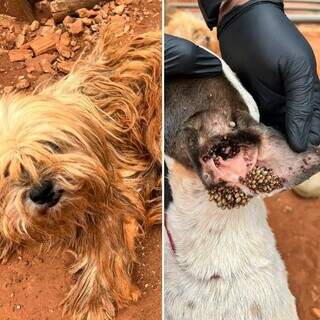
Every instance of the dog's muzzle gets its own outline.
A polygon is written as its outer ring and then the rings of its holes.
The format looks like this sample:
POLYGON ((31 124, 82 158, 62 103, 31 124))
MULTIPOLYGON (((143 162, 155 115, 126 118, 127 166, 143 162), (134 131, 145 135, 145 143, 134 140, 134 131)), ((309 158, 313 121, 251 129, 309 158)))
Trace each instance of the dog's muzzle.
POLYGON ((32 187, 29 192, 29 197, 32 202, 38 205, 40 205, 44 206, 51 207, 55 206, 59 201, 62 195, 63 191, 64 190, 55 190, 55 187, 53 182, 49 180, 46 180, 39 184, 32 187))

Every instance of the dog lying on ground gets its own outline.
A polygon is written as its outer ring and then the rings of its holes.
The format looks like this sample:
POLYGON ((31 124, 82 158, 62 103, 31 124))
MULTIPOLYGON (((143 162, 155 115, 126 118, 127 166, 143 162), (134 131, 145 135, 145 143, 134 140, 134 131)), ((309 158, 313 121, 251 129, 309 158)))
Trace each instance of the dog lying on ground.
POLYGON ((319 171, 320 157, 319 150, 315 148, 300 154, 294 153, 288 146, 284 137, 276 131, 258 122, 259 118, 257 106, 226 64, 222 61, 224 75, 212 78, 184 79, 169 79, 166 84, 165 93, 165 151, 173 200, 170 204, 166 213, 165 276, 165 319, 170 320, 292 320, 298 319, 294 298, 288 287, 286 269, 275 244, 275 240, 266 218, 266 209, 261 196, 289 188, 297 184, 319 171))
POLYGON ((118 309, 139 298, 139 289, 131 282, 131 273, 135 255, 135 238, 143 233, 143 227, 160 221, 161 213, 161 87, 161 36, 157 33, 149 33, 136 37, 125 45, 117 44, 106 32, 89 58, 79 61, 69 76, 29 96, 16 94, 2 97, 0 103, 1 128, 0 133, 0 259, 4 264, 13 252, 33 241, 45 248, 55 247, 71 252, 76 258, 69 271, 78 277, 64 301, 64 313, 75 320, 93 320, 112 319, 118 309))

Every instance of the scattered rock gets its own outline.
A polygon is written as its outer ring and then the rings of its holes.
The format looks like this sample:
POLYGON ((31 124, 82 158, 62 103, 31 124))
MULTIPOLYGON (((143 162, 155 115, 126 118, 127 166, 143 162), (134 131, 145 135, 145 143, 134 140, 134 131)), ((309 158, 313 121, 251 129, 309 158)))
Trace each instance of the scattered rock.
POLYGON ((17 48, 21 48, 22 44, 23 45, 25 41, 25 35, 22 33, 21 33, 16 37, 15 44, 17 48))
POLYGON ((78 45, 73 47, 73 51, 76 51, 80 49, 81 47, 82 46, 78 45))
POLYGON ((71 44, 72 47, 74 47, 78 44, 77 43, 76 39, 72 39, 70 44, 71 44))
POLYGON ((89 10, 85 8, 80 8, 82 9, 78 9, 76 12, 80 18, 88 18, 96 16, 98 13, 97 11, 93 10, 89 10))
POLYGON ((87 42, 85 41, 92 43, 94 42, 94 39, 92 35, 87 35, 83 37, 83 41, 84 41, 87 42))
POLYGON ((116 6, 113 11, 115 14, 119 14, 119 15, 123 13, 125 8, 125 6, 123 3, 122 5, 116 6))
POLYGON ((46 73, 54 73, 54 69, 53 69, 51 64, 49 60, 45 59, 41 59, 40 61, 40 65, 43 72, 46 73))
POLYGON ((45 24, 47 26, 54 26, 55 25, 54 20, 55 19, 51 18, 47 20, 45 24))
POLYGON ((107 19, 109 16, 109 11, 103 10, 101 10, 99 16, 103 19, 107 19))
POLYGON ((14 91, 15 87, 14 89, 14 86, 7 86, 3 88, 3 92, 4 94, 8 94, 14 91))
POLYGON ((6 15, 2 14, 0 14, 0 26, 4 28, 8 28, 12 27, 12 25, 16 22, 16 18, 6 15))
POLYGON ((13 49, 8 52, 9 59, 11 62, 22 61, 23 61, 29 58, 32 58, 33 54, 34 53, 30 50, 26 49, 13 49))
POLYGON ((16 83, 16 88, 20 90, 25 89, 29 87, 30 87, 31 84, 29 80, 25 78, 20 78, 22 79, 18 79, 16 83))
POLYGON ((67 74, 72 70, 73 64, 72 62, 62 61, 57 64, 57 69, 61 72, 67 74))
POLYGON ((283 208, 283 212, 286 213, 292 213, 293 212, 293 208, 290 206, 287 205, 283 208))
POLYGON ((92 20, 89 18, 83 18, 82 21, 84 25, 89 26, 92 24, 92 20))
POLYGON ((41 1, 36 1, 35 6, 36 9, 41 12, 47 12, 51 9, 50 8, 48 0, 43 0, 41 1))
POLYGON ((70 33, 78 35, 76 34, 78 34, 82 33, 84 30, 84 28, 82 20, 79 19, 74 22, 70 24, 69 24, 68 28, 70 33))
POLYGON ((64 32, 64 34, 63 32, 59 40, 59 45, 62 46, 67 47, 71 44, 71 40, 70 36, 68 32, 64 32))
POLYGON ((0 56, 8 53, 9 50, 4 49, 0 48, 0 56))
POLYGON ((50 73, 54 72, 51 65, 54 60, 56 59, 56 55, 52 54, 43 54, 34 58, 26 60, 26 69, 28 73, 35 72, 41 72, 50 73))
POLYGON ((68 28, 70 24, 72 24, 75 20, 75 19, 69 16, 66 16, 63 21, 63 23, 62 21, 64 27, 68 28))
POLYGON ((56 48, 59 53, 60 54, 64 57, 66 58, 70 58, 71 54, 71 51, 69 47, 71 42, 70 36, 68 32, 64 32, 60 37, 59 41, 56 48))
POLYGON ((37 34, 39 36, 45 36, 49 34, 53 34, 55 30, 55 27, 51 26, 44 26, 40 28, 37 34))
POLYGON ((126 33, 128 33, 130 30, 130 25, 126 24, 128 25, 125 25, 123 32, 126 33))
POLYGON ((92 33, 92 32, 91 28, 86 27, 84 31, 84 34, 87 35, 91 35, 92 33))
POLYGON ((110 22, 109 26, 110 28, 110 32, 114 32, 116 36, 117 35, 123 33, 124 28, 126 24, 126 21, 124 17, 116 15, 117 16, 114 16, 110 17, 110 22))
POLYGON ((315 307, 311 309, 312 314, 318 319, 320 319, 320 309, 319 308, 315 308, 315 307))
POLYGON ((35 20, 31 23, 31 24, 29 28, 31 32, 32 31, 35 31, 39 29, 40 25, 39 21, 35 20))
POLYGON ((313 302, 316 302, 320 297, 320 295, 317 291, 317 290, 312 289, 311 292, 311 297, 313 302))
POLYGON ((107 13, 111 10, 110 3, 111 2, 107 2, 104 6, 103 4, 102 10, 107 13))
POLYGON ((99 30, 99 26, 96 24, 95 24, 91 26, 91 30, 94 32, 98 31, 99 30))

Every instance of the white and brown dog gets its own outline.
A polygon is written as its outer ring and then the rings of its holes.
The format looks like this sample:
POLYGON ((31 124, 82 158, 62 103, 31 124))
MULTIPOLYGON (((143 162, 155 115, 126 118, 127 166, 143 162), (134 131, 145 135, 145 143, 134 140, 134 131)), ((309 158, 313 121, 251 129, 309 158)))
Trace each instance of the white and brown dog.
POLYGON ((319 155, 316 148, 301 154, 294 153, 288 146, 284 137, 274 130, 259 123, 258 109, 253 99, 245 90, 227 65, 223 62, 224 76, 201 79, 170 79, 166 84, 166 107, 165 151, 173 200, 170 204, 166 213, 165 276, 165 320, 298 320, 295 300, 288 287, 286 268, 276 247, 275 239, 266 219, 267 215, 266 208, 262 199, 263 195, 286 189, 301 182, 319 170, 319 155))

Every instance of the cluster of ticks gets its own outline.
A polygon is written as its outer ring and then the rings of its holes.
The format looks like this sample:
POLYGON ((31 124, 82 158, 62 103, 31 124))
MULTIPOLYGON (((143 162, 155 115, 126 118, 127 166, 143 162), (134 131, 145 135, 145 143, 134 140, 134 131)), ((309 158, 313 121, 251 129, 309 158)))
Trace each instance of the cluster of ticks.
MULTIPOLYGON (((239 181, 255 193, 269 193, 275 190, 283 187, 283 183, 282 179, 275 175, 272 169, 270 169, 263 167, 254 167, 246 176, 239 181)), ((239 187, 226 185, 224 182, 220 182, 209 190, 210 201, 215 201, 218 207, 224 209, 231 209, 236 207, 245 206, 253 196, 244 193, 239 187)), ((228 138, 224 136, 224 140, 217 145, 212 147, 209 151, 203 158, 205 162, 212 158, 217 167, 220 163, 219 159, 227 160, 234 157, 239 153, 241 148, 239 144, 233 141, 228 140, 228 138)))

